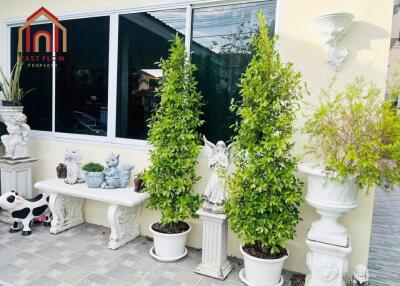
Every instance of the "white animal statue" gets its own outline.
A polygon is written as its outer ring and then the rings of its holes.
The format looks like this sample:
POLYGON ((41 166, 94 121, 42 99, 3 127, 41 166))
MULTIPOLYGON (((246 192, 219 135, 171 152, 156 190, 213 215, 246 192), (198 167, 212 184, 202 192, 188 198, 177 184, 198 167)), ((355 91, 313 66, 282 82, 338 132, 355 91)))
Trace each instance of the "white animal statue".
POLYGON ((353 285, 367 285, 367 284, 369 280, 369 272, 366 266, 362 264, 357 264, 353 273, 353 285))
POLYGON ((67 170, 67 178, 65 179, 65 183, 69 184, 84 183, 84 176, 82 171, 82 167, 83 157, 79 149, 74 148, 70 148, 66 150, 65 155, 65 162, 67 170))
POLYGON ((119 188, 125 188, 128 184, 130 180, 131 174, 134 167, 133 165, 125 164, 118 167, 119 163, 119 155, 110 154, 106 159, 106 166, 103 172, 105 175, 105 181, 100 188, 108 189, 119 188))
POLYGON ((30 224, 33 219, 41 217, 45 213, 48 208, 49 196, 45 194, 40 194, 35 197, 31 199, 27 200, 20 196, 14 191, 10 191, 12 192, 7 192, 0 196, 0 207, 10 212, 13 221, 12 225, 10 229, 10 233, 12 233, 20 231, 20 222, 23 226, 22 236, 27 236, 31 234, 30 224))
POLYGON ((202 206, 204 210, 214 213, 223 213, 223 209, 224 205, 227 200, 226 180, 222 174, 228 170, 230 163, 230 150, 233 145, 232 144, 227 147, 223 141, 218 141, 215 145, 209 141, 208 141, 204 135, 203 138, 208 157, 209 162, 208 163, 211 173, 209 180, 207 184, 204 196, 205 196, 205 200, 202 206))
POLYGON ((23 113, 19 112, 12 115, 10 119, 5 123, 7 127, 8 135, 1 136, 1 140, 5 147, 5 158, 9 158, 13 159, 24 158, 28 157, 28 150, 27 145, 30 128, 28 124, 26 124, 27 118, 23 113))

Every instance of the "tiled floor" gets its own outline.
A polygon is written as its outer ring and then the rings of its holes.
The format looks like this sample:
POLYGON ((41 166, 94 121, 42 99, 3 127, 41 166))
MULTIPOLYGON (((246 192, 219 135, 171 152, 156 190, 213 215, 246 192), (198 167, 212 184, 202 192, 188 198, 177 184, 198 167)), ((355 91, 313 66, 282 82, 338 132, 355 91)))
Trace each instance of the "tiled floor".
POLYGON ((377 286, 400 286, 400 188, 398 188, 394 191, 389 193, 378 190, 375 196, 373 219, 370 246, 369 260, 368 265, 370 272, 370 285, 377 286))
MULTIPOLYGON (((236 286, 243 285, 238 278, 238 271, 243 267, 240 259, 231 259, 235 269, 225 281, 221 281, 194 274, 193 270, 201 261, 201 250, 189 249, 188 256, 183 260, 173 263, 161 263, 156 261, 149 256, 148 252, 153 243, 142 236, 115 251, 107 249, 107 242, 109 234, 108 228, 87 224, 82 225, 56 235, 50 235, 48 228, 41 226, 34 226, 32 235, 28 237, 23 237, 19 234, 8 234, 8 224, 0 223, 0 285, 31 286, 71 285, 88 286, 102 285, 111 286, 135 285, 142 286, 216 286, 229 285, 236 286)), ((285 286, 290 285, 289 279, 292 273, 284 271, 285 286)))

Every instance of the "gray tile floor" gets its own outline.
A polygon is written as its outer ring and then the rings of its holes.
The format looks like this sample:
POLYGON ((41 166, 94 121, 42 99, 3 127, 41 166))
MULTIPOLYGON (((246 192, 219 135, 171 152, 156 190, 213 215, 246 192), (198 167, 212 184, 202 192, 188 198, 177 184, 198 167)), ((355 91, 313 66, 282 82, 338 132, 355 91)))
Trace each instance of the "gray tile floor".
MULTIPOLYGON (((107 243, 110 229, 89 224, 84 224, 66 231, 57 235, 51 235, 48 228, 41 226, 34 226, 32 235, 28 237, 23 237, 19 234, 8 234, 9 225, 0 222, 0 285, 31 286, 73 285, 86 286, 122 286, 127 285, 150 286, 167 286, 171 285, 178 286, 214 286, 229 285, 236 286, 243 285, 238 278, 238 271, 243 267, 241 260, 233 258, 231 260, 234 266, 234 270, 224 282, 192 273, 194 269, 201 261, 201 250, 190 249, 187 257, 175 263, 161 263, 156 261, 149 256, 148 252, 152 245, 151 241, 143 237, 139 237, 133 241, 115 251, 107 249, 107 243)), ((285 286, 289 286, 292 273, 285 271, 285 286)))
POLYGON ((370 245, 369 260, 368 265, 370 272, 370 285, 377 286, 400 286, 400 188, 397 188, 396 190, 390 193, 378 190, 375 197, 372 228, 370 245))

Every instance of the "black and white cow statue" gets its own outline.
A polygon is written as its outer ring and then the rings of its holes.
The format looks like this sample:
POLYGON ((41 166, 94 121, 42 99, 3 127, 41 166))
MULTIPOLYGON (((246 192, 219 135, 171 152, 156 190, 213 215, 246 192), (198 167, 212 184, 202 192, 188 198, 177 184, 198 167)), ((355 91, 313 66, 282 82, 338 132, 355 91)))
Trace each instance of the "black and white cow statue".
POLYGON ((35 197, 31 199, 24 199, 23 197, 19 196, 17 192, 11 191, 4 194, 0 196, 0 207, 10 212, 13 221, 12 225, 10 229, 10 233, 18 232, 20 229, 20 222, 23 226, 22 236, 27 236, 31 234, 31 230, 30 225, 33 219, 41 217, 45 213, 48 208, 49 196, 45 194, 40 194, 35 197))

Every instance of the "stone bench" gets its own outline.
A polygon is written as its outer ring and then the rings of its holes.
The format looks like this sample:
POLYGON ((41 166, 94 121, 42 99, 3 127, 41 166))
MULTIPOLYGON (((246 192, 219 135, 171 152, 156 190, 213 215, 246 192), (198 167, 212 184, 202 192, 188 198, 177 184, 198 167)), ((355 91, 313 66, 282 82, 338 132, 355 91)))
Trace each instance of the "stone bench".
POLYGON ((108 211, 108 221, 111 228, 111 232, 108 247, 112 249, 116 249, 132 240, 140 234, 139 227, 139 218, 142 205, 147 198, 147 194, 134 192, 133 188, 113 189, 96 189, 90 188, 85 184, 68 185, 61 179, 52 179, 38 182, 33 186, 39 191, 50 194, 49 207, 53 216, 50 231, 52 234, 56 234, 85 222, 82 210, 85 199, 93 200, 109 204, 108 211))

